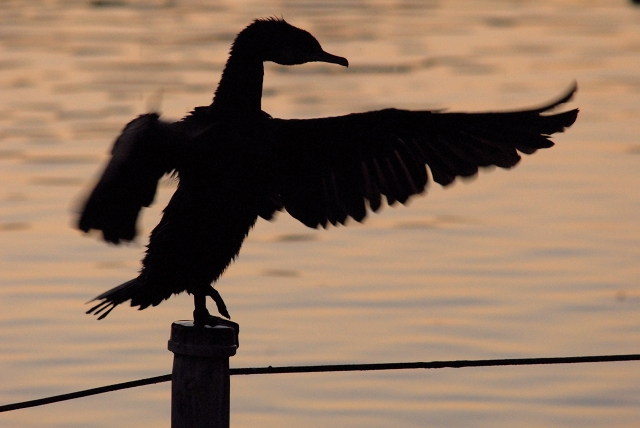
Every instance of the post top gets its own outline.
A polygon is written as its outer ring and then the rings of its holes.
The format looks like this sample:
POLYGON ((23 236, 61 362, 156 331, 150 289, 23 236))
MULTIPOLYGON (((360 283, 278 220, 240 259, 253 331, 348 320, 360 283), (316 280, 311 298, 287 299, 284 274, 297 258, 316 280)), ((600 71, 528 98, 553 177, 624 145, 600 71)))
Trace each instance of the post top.
POLYGON ((191 321, 177 321, 172 324, 171 331, 171 335, 168 345, 168 349, 175 354, 203 357, 229 357, 235 355, 237 349, 236 334, 235 330, 231 326, 221 325, 210 326, 208 325, 196 325, 191 321))

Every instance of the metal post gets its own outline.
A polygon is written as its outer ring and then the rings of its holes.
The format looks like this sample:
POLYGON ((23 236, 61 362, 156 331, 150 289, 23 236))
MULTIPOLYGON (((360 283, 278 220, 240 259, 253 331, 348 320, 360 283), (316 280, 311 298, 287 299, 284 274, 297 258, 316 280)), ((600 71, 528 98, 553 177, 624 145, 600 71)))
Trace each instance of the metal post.
POLYGON ((172 403, 171 428, 228 428, 230 424, 229 412, 230 398, 229 357, 235 355, 238 344, 237 337, 238 329, 235 323, 227 322, 222 325, 208 326, 194 325, 193 321, 177 321, 172 324, 171 337, 168 343, 168 349, 174 353, 172 377, 172 403))

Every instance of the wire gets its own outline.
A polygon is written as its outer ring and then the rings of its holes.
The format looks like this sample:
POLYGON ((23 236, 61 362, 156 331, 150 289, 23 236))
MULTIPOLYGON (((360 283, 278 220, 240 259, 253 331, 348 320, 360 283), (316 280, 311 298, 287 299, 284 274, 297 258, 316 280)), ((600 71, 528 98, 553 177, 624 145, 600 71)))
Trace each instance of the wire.
MULTIPOLYGON (((564 357, 505 359, 465 360, 421 362, 395 363, 365 364, 322 365, 308 366, 295 366, 244 368, 230 368, 229 375, 277 374, 288 373, 346 372, 351 371, 365 371, 411 369, 428 369, 503 366, 538 365, 633 361, 640 361, 640 354, 625 354, 623 355, 611 355, 564 357)), ((0 406, 0 413, 20 409, 33 407, 119 390, 164 382, 171 380, 171 374, 154 377, 100 387, 81 391, 44 398, 0 406)))
POLYGON ((4 412, 19 409, 39 406, 47 404, 75 399, 123 389, 169 381, 171 380, 171 374, 132 381, 84 390, 66 394, 58 395, 40 399, 33 400, 0 406, 0 412, 4 412))
POLYGON ((242 368, 230 369, 230 375, 269 374, 297 373, 332 372, 389 370, 408 369, 427 369, 450 368, 531 365, 566 364, 623 361, 631 361, 640 360, 640 354, 629 354, 625 355, 588 356, 576 357, 558 357, 536 358, 508 359, 466 360, 422 362, 396 363, 366 364, 328 365, 308 366, 273 367, 251 368, 242 368))

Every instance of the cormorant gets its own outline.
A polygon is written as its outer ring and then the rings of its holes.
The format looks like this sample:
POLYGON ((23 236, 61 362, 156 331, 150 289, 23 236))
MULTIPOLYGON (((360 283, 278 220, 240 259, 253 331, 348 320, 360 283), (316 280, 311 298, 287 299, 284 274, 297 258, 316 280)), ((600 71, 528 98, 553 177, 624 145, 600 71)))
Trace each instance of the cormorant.
POLYGON ((406 203, 412 195, 422 194, 429 180, 427 165, 434 181, 446 187, 457 177, 474 176, 480 167, 512 168, 520 159, 518 152, 530 154, 553 145, 550 136, 574 124, 578 109, 555 114, 542 114, 570 100, 577 88, 575 83, 565 95, 543 107, 513 112, 459 113, 389 109, 332 117, 302 120, 275 119, 260 109, 265 60, 288 66, 316 61, 348 66, 347 59, 326 53, 312 35, 279 19, 258 19, 239 33, 234 42, 211 106, 197 107, 179 122, 164 122, 156 113, 144 114, 128 123, 115 142, 103 175, 85 202, 77 226, 81 231, 101 230, 104 240, 116 244, 134 239, 139 211, 153 202, 158 181, 165 174, 176 174, 180 183, 151 235, 139 276, 94 298, 100 302, 86 312, 103 318, 118 305, 129 300, 141 309, 157 305, 172 295, 186 291, 194 296, 194 321, 207 324, 212 318, 206 308, 206 296, 213 298, 221 315, 230 316, 220 295, 212 286, 239 252, 243 241, 259 217, 271 220, 275 212, 284 210, 310 228, 342 224, 350 217, 361 222, 369 210, 377 212, 385 197, 387 204, 406 203))

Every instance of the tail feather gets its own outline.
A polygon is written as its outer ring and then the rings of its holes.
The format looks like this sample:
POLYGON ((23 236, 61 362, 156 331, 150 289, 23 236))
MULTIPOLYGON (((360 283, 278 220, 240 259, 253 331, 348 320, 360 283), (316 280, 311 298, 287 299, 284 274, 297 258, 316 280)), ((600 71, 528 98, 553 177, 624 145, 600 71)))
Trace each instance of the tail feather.
POLYGON ((131 300, 135 293, 137 291, 142 287, 143 283, 139 278, 135 278, 109 290, 101 294, 87 303, 91 303, 100 300, 102 301, 85 312, 88 314, 99 315, 98 320, 105 318, 116 306, 128 300, 131 300))

